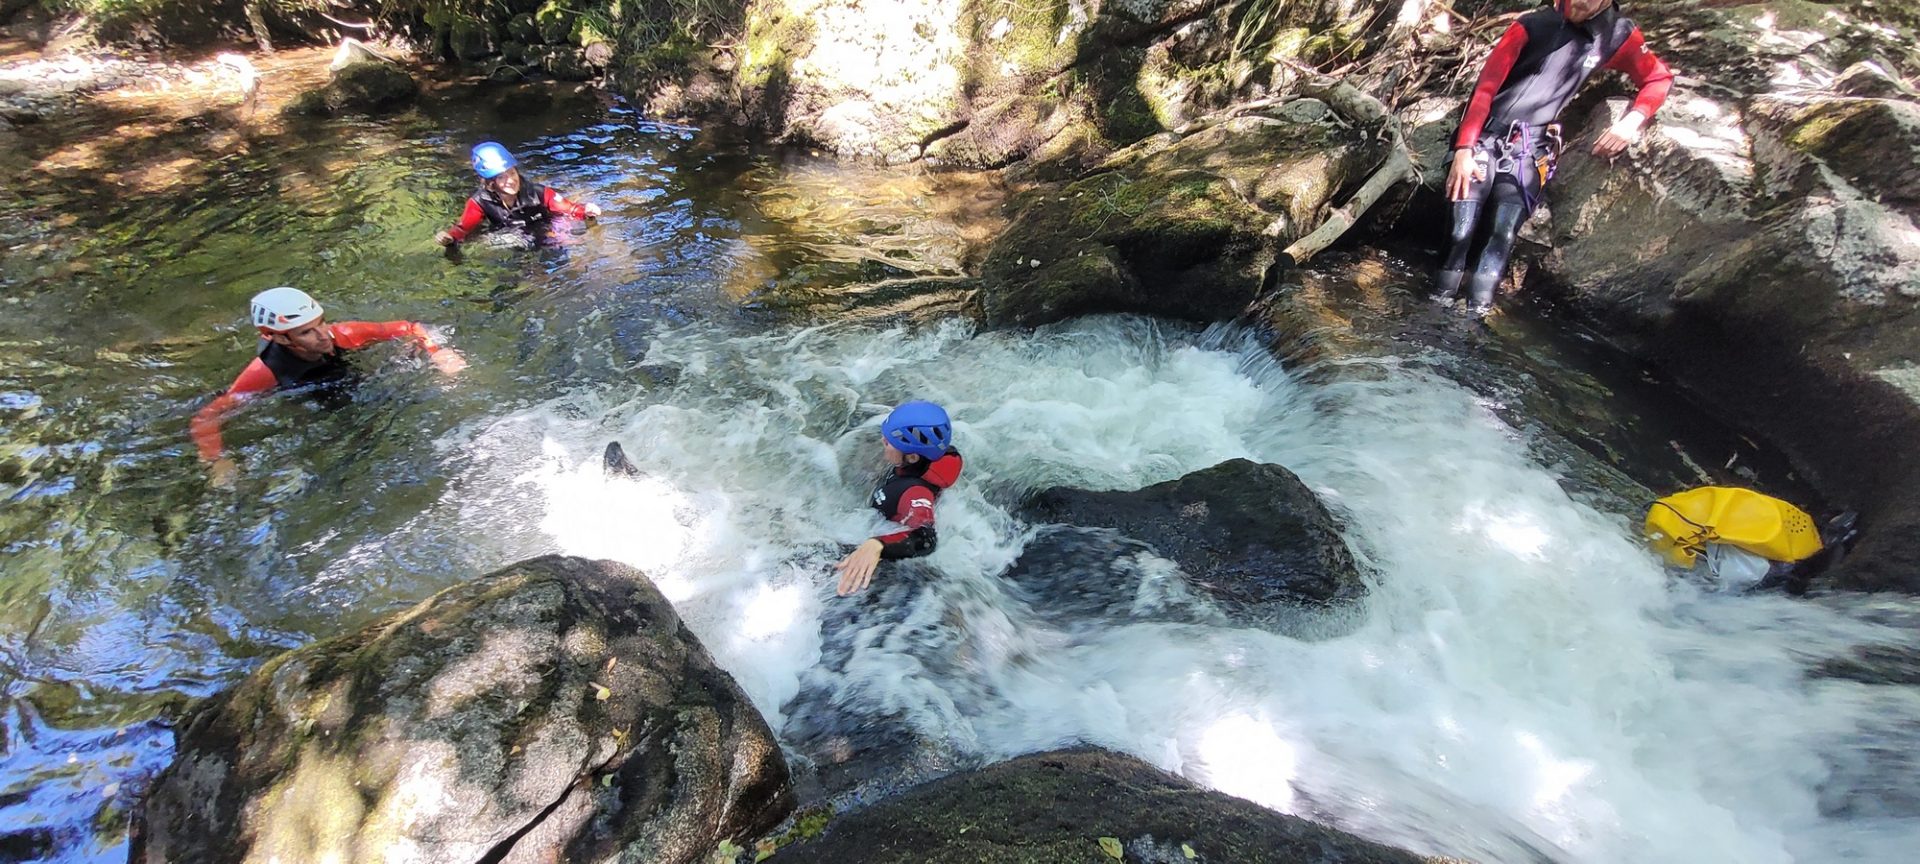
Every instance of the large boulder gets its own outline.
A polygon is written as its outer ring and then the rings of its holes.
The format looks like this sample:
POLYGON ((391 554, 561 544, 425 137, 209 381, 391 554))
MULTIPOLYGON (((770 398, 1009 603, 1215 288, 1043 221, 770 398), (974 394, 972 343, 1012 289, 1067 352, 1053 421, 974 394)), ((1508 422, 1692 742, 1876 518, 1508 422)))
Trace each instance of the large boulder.
MULTIPOLYGON (((1653 46, 1679 73, 1678 85, 1641 141, 1612 164, 1572 147, 1525 237, 1535 242, 1515 265, 1533 287, 1550 289, 1615 345, 1658 365, 1722 417, 1784 449, 1827 503, 1860 509, 1865 533, 1859 548, 1827 578, 1836 588, 1920 590, 1920 549, 1905 539, 1920 531, 1920 461, 1910 442, 1920 435, 1920 179, 1920 106, 1907 95, 1920 62, 1920 19, 1903 6, 1856 0, 1810 5, 1751 0, 1643 5, 1632 12, 1653 46)), ((1429 165, 1444 165, 1444 137, 1459 119, 1457 101, 1429 99, 1403 104, 1400 115, 1429 165)), ((1589 141, 1625 109, 1624 98, 1579 101, 1565 116, 1568 140, 1589 141)), ((1426 182, 1437 189, 1445 171, 1427 171, 1426 182)), ((1431 223, 1442 233, 1446 218, 1436 207, 1431 223)))
POLYGON ((442 592, 414 607, 357 631, 281 655, 196 710, 179 729, 176 757, 145 799, 130 857, 133 862, 414 861, 463 862, 610 861, 695 862, 724 839, 756 834, 778 822, 792 807, 785 764, 771 732, 733 680, 719 668, 643 574, 620 565, 558 556, 523 562, 442 592))
POLYGON ((1020 514, 1029 521, 1107 528, 1144 542, 1179 566, 1198 588, 1234 616, 1266 617, 1276 604, 1326 604, 1356 599, 1365 593, 1365 581, 1331 514, 1310 489, 1285 467, 1237 459, 1136 491, 1089 491, 1056 487, 1037 494, 1024 505, 1020 514))
POLYGON ((285 111, 292 115, 321 116, 345 112, 380 113, 400 107, 411 102, 419 93, 419 83, 403 69, 353 40, 345 40, 331 65, 329 83, 321 88, 308 91, 290 101, 285 111))
MULTIPOLYGON (((971 167, 997 167, 1030 157, 1084 165, 1157 131, 1177 128, 1234 99, 1270 95, 1278 72, 1293 62, 1329 62, 1394 26, 1388 0, 1350 0, 1276 4, 1252 16, 1238 0, 1134 0, 1092 3, 1081 0, 1038 0, 1013 4, 927 3, 920 0, 752 0, 744 5, 738 32, 708 58, 731 79, 736 117, 776 137, 808 143, 838 154, 896 163, 926 157, 971 167)), ((655 90, 648 86, 636 94, 644 102, 655 90)))
POLYGON ((990 326, 1035 326, 1093 312, 1135 312, 1201 321, 1233 317, 1253 301, 1280 246, 1312 229, 1336 193, 1368 168, 1377 154, 1350 129, 1336 125, 1322 103, 1306 100, 1278 117, 1241 116, 1182 137, 1170 133, 1141 142, 1106 161, 1097 172, 1063 186, 1040 186, 1017 199, 1018 216, 989 250, 982 270, 981 314, 990 326))
POLYGON ((1030 755, 971 772, 946 777, 833 821, 822 835, 781 849, 777 859, 795 864, 920 864, 931 861, 1021 864, 1111 864, 1115 860, 1185 864, 1419 864, 1421 857, 1293 816, 1284 815, 1239 798, 1207 790, 1136 759, 1108 751, 1088 749, 1030 755), (1119 844, 1118 856, 1103 849, 1102 837, 1119 844))

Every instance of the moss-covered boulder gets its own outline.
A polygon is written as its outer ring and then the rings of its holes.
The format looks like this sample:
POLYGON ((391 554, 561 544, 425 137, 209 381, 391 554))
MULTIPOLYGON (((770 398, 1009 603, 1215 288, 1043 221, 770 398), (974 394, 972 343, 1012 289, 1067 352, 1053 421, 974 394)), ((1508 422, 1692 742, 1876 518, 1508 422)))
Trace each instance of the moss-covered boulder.
POLYGON ((356 632, 283 654, 197 709, 179 729, 176 757, 144 801, 130 859, 135 862, 375 861, 496 862, 636 860, 694 863, 723 839, 764 832, 792 808, 785 763, 767 726, 729 675, 719 668, 643 574, 620 565, 557 556, 523 562, 453 588, 356 632))
POLYGON ((1020 510, 1029 521, 1111 529, 1146 544, 1178 565, 1194 585, 1236 617, 1257 619, 1272 616, 1276 604, 1323 604, 1356 599, 1365 593, 1365 583, 1332 515, 1311 489, 1283 466, 1234 459, 1180 478, 1133 491, 1091 491, 1055 487, 1035 494, 1020 510))
POLYGON ((1363 839, 1314 822, 1268 810, 1246 800, 1202 788, 1131 757, 1090 748, 1033 755, 941 779, 833 821, 821 836, 782 848, 776 860, 798 864, 923 864, 927 862, 994 862, 998 864, 1112 864, 1115 860, 1188 864, 1422 864, 1420 856, 1363 839), (1107 852, 1102 837, 1119 848, 1107 852))
POLYGON ((447 50, 454 58, 464 62, 474 62, 495 55, 498 51, 499 40, 494 25, 486 20, 467 18, 462 18, 453 22, 447 32, 447 50))
POLYGON ((334 69, 328 84, 321 88, 304 93, 292 100, 284 110, 288 114, 317 116, 346 112, 379 113, 409 104, 419 93, 419 85, 412 76, 396 65, 383 60, 374 59, 348 63, 334 69))
POLYGON ((1040 186, 1017 201, 1018 216, 990 249, 983 267, 982 315, 993 326, 1034 326, 1093 312, 1137 312, 1200 321, 1232 317, 1254 297, 1279 247, 1312 228, 1335 194, 1368 166, 1372 148, 1330 122, 1263 116, 1237 117, 1185 137, 1150 138, 1112 157, 1097 172, 1062 186, 1040 186))

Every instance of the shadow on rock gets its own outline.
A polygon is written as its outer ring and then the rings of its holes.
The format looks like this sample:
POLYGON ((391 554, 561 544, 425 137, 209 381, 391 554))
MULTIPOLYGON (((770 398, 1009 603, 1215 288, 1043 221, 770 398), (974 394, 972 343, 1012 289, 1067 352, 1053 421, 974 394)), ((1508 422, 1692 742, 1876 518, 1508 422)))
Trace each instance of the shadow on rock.
POLYGON ((698 862, 721 840, 756 834, 776 824, 792 807, 786 765, 768 727, 729 675, 718 668, 645 575, 621 565, 561 557, 525 561, 447 591, 360 631, 283 654, 196 710, 180 729, 176 759, 144 800, 129 859, 147 864, 391 859, 394 855, 442 863, 610 860, 621 854, 652 862, 698 862))
POLYGON ((778 854, 781 861, 845 864, 919 864, 930 861, 975 862, 1080 862, 1106 864, 1115 860, 1172 864, 1211 862, 1242 864, 1418 864, 1420 857, 1198 786, 1131 757, 1103 750, 1072 750, 1027 756, 976 771, 944 778, 833 822, 822 836, 787 847, 778 854), (1103 839, 1118 846, 1112 853, 1103 849, 1103 839))

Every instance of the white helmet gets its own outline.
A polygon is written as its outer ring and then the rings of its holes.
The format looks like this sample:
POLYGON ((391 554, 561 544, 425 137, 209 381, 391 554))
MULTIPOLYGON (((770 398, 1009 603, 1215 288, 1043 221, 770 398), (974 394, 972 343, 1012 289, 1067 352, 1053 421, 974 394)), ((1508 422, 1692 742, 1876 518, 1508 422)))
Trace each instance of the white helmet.
POLYGON ((300 290, 290 287, 275 287, 257 294, 251 301, 251 317, 254 324, 258 327, 281 332, 292 330, 318 319, 324 314, 324 310, 311 296, 300 290))

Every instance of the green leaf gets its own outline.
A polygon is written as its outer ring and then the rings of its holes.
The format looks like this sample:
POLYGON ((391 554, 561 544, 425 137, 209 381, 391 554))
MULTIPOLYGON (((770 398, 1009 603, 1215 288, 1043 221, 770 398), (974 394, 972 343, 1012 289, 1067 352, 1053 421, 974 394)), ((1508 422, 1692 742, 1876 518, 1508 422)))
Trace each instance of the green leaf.
POLYGON ((1098 837, 1098 843, 1103 852, 1109 857, 1115 860, 1123 860, 1124 855, 1122 844, 1118 838, 1108 836, 1098 837))
POLYGON ((590 686, 594 689, 596 701, 605 701, 610 698, 611 692, 609 688, 596 682, 589 682, 590 686))
POLYGON ((1182 855, 1187 859, 1192 860, 1197 858, 1197 854, 1191 845, 1183 843, 1181 846, 1182 855))

